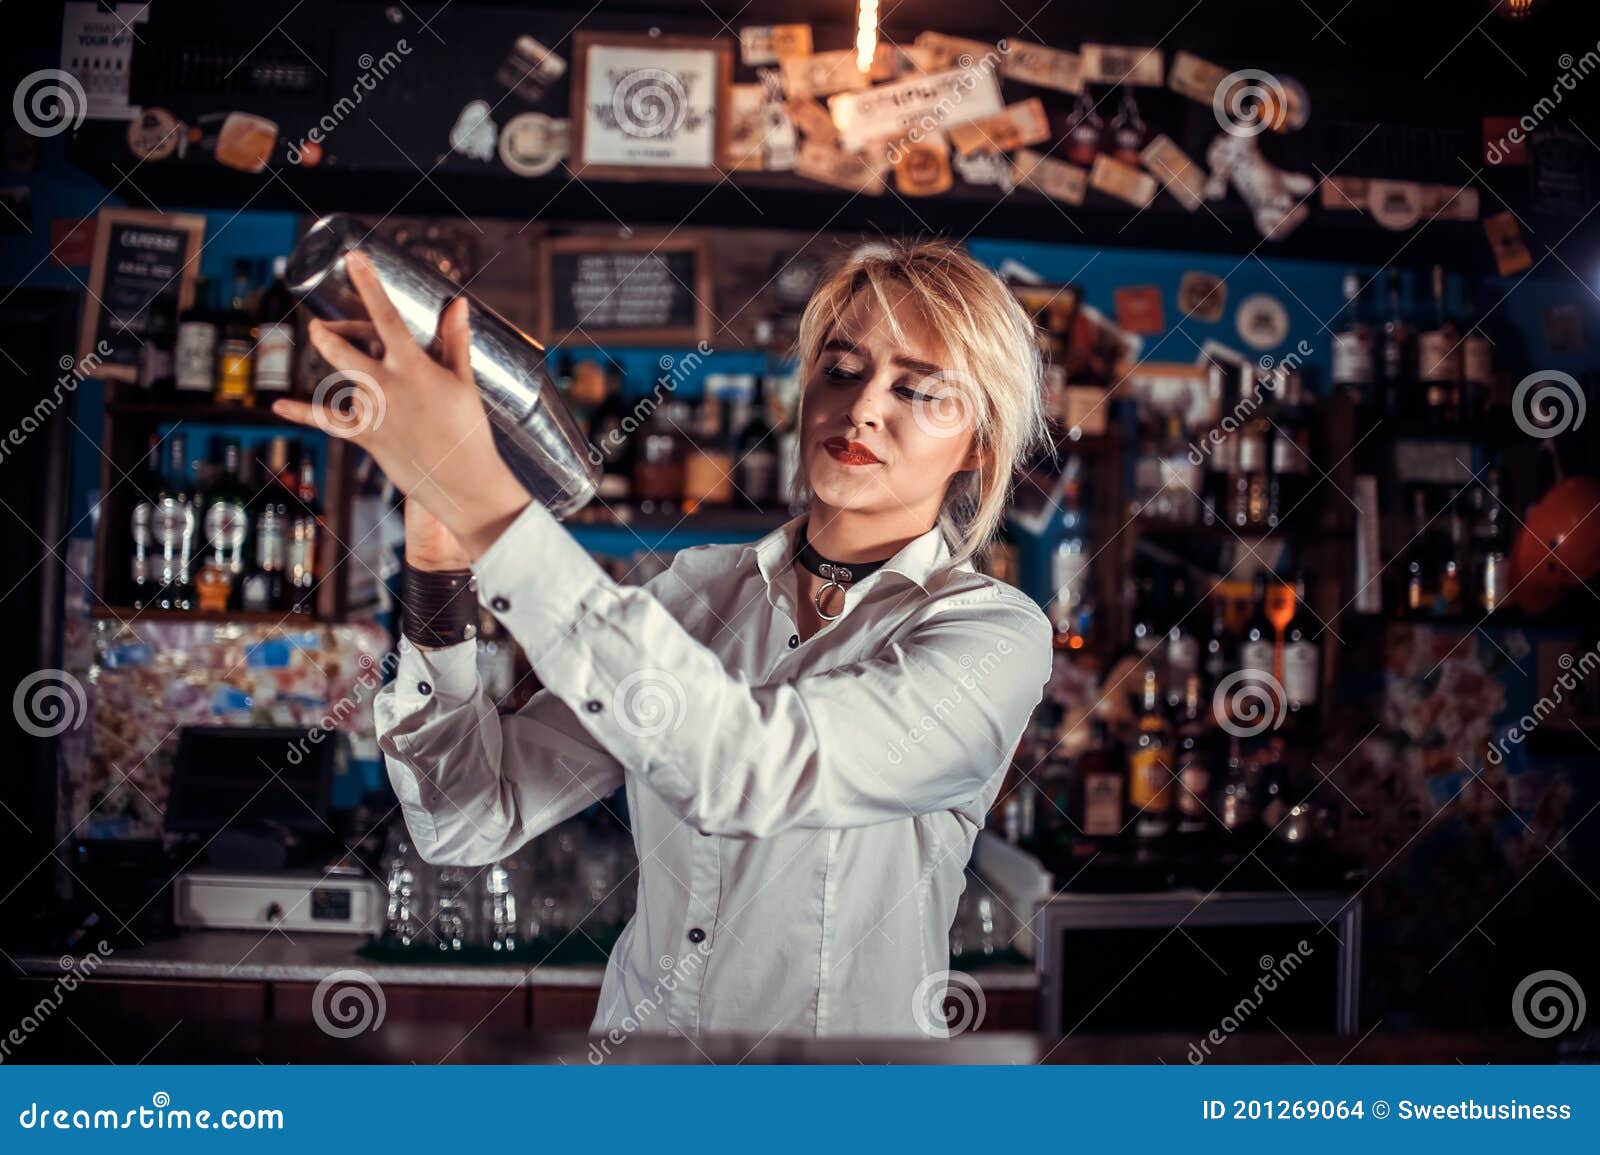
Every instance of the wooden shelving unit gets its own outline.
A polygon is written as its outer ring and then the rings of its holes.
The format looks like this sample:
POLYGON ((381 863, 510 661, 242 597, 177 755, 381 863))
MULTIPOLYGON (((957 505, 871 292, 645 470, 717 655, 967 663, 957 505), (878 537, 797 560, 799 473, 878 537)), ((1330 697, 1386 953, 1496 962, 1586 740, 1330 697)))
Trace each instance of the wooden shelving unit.
POLYGON ((125 586, 112 574, 125 573, 132 513, 139 497, 125 475, 132 473, 145 451, 149 434, 167 424, 202 430, 230 427, 277 427, 301 440, 318 441, 325 446, 323 470, 318 478, 326 531, 319 546, 321 552, 316 617, 291 619, 308 623, 344 620, 348 611, 347 587, 342 575, 350 553, 348 545, 352 488, 351 471, 357 454, 346 442, 279 418, 266 408, 190 404, 145 399, 134 386, 108 384, 101 444, 100 492, 102 496, 96 528, 93 581, 98 601, 92 612, 93 617, 148 621, 218 621, 278 623, 286 613, 245 613, 208 614, 136 609, 125 605, 125 586))

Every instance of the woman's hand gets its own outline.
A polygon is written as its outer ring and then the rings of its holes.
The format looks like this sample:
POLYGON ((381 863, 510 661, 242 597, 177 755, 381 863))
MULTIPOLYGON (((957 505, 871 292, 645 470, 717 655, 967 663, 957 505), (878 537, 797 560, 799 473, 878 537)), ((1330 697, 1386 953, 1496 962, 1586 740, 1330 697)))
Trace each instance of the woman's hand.
POLYGON ((472 559, 450 531, 419 502, 408 498, 404 507, 405 561, 416 570, 433 572, 468 569, 472 559))
POLYGON ((281 399, 272 404, 276 414, 349 440, 366 450, 407 498, 408 540, 413 500, 423 505, 470 559, 480 556, 527 505, 531 497, 500 456, 471 370, 467 299, 459 297, 443 312, 435 359, 413 339, 365 256, 354 250, 345 256, 350 278, 369 313, 371 329, 342 322, 337 328, 317 318, 308 326, 311 342, 336 371, 318 384, 311 402, 281 399), (371 335, 371 356, 347 340, 371 335))

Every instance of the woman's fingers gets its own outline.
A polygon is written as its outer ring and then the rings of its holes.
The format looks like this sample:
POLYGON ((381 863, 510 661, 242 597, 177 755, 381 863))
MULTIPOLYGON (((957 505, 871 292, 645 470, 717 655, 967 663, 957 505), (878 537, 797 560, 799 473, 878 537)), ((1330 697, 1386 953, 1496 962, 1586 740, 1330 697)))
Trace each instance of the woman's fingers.
POLYGON ((409 344, 416 344, 399 313, 389 298, 369 259, 358 250, 350 250, 345 258, 351 281, 357 289, 380 338, 388 349, 397 352, 409 344))
POLYGON ((359 373, 375 379, 381 368, 381 362, 365 354, 344 337, 333 331, 328 322, 313 318, 308 327, 308 334, 313 345, 326 361, 337 370, 349 373, 359 373))
POLYGON ((358 441, 363 434, 376 427, 377 422, 373 420, 374 406, 370 398, 363 397, 351 398, 345 390, 331 394, 331 404, 318 399, 311 402, 281 398, 274 401, 271 407, 273 413, 290 421, 319 429, 332 436, 347 440, 358 441))
POLYGON ((378 336, 376 328, 369 320, 324 320, 323 324, 331 331, 355 344, 370 356, 381 360, 384 351, 382 343, 378 336))
POLYGON ((468 300, 465 295, 458 295, 447 307, 441 320, 439 335, 442 362, 456 375, 469 383, 473 380, 470 362, 471 340, 468 300))

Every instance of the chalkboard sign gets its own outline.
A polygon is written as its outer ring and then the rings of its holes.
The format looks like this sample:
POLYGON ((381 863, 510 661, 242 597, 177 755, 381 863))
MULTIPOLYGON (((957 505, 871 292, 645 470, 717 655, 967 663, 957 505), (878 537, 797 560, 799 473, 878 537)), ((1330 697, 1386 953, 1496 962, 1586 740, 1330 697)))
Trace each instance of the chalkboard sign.
POLYGON ((191 303, 195 270, 204 238, 204 217, 117 208, 98 213, 90 283, 91 294, 85 312, 78 353, 81 361, 100 348, 110 349, 109 355, 97 355, 94 375, 107 380, 135 381, 141 345, 147 340, 173 338, 178 314, 191 303))
POLYGON ((563 237, 546 240, 541 251, 539 295, 541 338, 551 344, 691 344, 711 339, 709 246, 704 238, 651 238, 563 237))

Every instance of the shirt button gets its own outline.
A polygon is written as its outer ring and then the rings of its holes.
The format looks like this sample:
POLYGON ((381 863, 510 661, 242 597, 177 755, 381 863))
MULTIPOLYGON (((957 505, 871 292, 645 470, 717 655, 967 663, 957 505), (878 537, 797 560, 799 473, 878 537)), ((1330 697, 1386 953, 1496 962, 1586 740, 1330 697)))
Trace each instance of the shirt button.
POLYGON ((704 930, 698 927, 694 927, 689 930, 687 934, 689 941, 697 944, 703 941, 706 936, 704 930))
POLYGON ((602 703, 596 699, 590 699, 585 704, 586 710, 591 713, 597 713, 601 711, 603 707, 602 703))
POLYGON ((800 642, 797 634, 792 634, 789 639, 788 644, 791 649, 796 648, 800 642))
POLYGON ((416 687, 419 694, 426 696, 431 694, 433 688, 429 682, 424 680, 418 682, 416 687))
POLYGON ((510 608, 510 604, 507 598, 503 596, 495 596, 490 603, 491 607, 495 612, 500 613, 507 612, 510 608))

